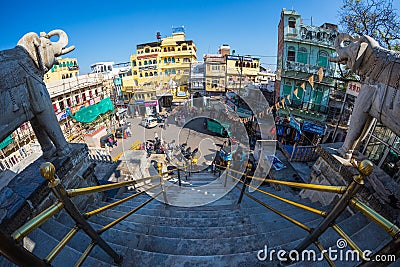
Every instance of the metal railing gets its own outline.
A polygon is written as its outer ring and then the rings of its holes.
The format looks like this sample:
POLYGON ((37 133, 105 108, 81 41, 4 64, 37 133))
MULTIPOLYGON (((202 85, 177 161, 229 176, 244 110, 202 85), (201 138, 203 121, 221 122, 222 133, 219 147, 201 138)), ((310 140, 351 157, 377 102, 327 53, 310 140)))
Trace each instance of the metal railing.
POLYGON ((122 221, 149 203, 158 196, 163 194, 164 202, 168 204, 166 190, 177 182, 181 185, 181 172, 186 172, 185 167, 175 168, 162 173, 162 163, 157 164, 158 175, 151 176, 140 179, 104 185, 72 189, 65 189, 56 174, 55 166, 49 162, 41 164, 40 172, 43 177, 49 181, 48 185, 57 198, 58 201, 27 222, 12 233, 11 237, 0 231, 0 253, 4 255, 7 259, 21 266, 51 266, 51 263, 55 258, 76 234, 81 230, 92 240, 89 245, 75 264, 75 266, 81 266, 92 250, 97 245, 107 253, 117 265, 123 262, 123 256, 118 254, 114 250, 100 235, 122 221), (59 242, 44 259, 40 259, 21 245, 22 240, 54 215, 63 209, 70 215, 76 224, 70 230, 59 242), (71 198, 110 190, 139 184, 143 184, 137 188, 145 187, 142 191, 85 213, 80 212, 76 205, 72 202, 71 198), (156 193, 150 198, 120 217, 109 223, 100 229, 96 230, 89 224, 88 219, 93 216, 119 205, 127 201, 135 198, 145 193, 146 191, 155 189, 159 187, 161 191, 156 193), (178 180, 166 187, 165 182, 177 176, 178 180), (144 183, 153 179, 160 180, 156 184, 144 183), (171 175, 176 170, 177 174, 171 175))
MULTIPOLYGON (((91 242, 74 265, 79 267, 85 260, 93 249, 97 245, 113 258, 115 263, 120 264, 123 259, 100 235, 122 221, 149 203, 155 198, 163 194, 163 201, 168 204, 166 191, 174 184, 166 185, 165 182, 176 177, 181 186, 181 174, 183 170, 187 176, 188 169, 179 167, 162 173, 162 163, 157 164, 158 174, 141 179, 85 188, 65 189, 56 175, 54 166, 50 163, 43 163, 40 170, 42 176, 49 181, 49 186, 56 196, 58 201, 20 227, 10 236, 6 235, 0 231, 0 252, 11 261, 22 266, 51 266, 51 263, 74 236, 81 230, 90 237, 91 242), (44 259, 39 258, 19 244, 24 238, 54 215, 64 209, 71 216, 75 224, 44 259), (139 184, 146 186, 145 190, 108 204, 82 214, 72 201, 71 198, 139 184), (89 218, 144 194, 146 190, 152 190, 160 187, 160 191, 147 200, 118 218, 99 229, 95 230, 88 222, 89 218), (145 181, 158 180, 154 185, 145 181), (172 173, 177 169, 177 174, 172 173)), ((330 266, 335 266, 334 262, 330 259, 319 239, 328 228, 332 228, 338 235, 346 241, 350 248, 357 252, 362 260, 361 266, 377 266, 375 262, 370 262, 365 259, 362 250, 336 222, 340 214, 350 205, 381 227, 391 236, 392 240, 377 252, 368 258, 373 258, 379 255, 395 255, 397 259, 400 255, 400 228, 382 216, 357 198, 356 194, 364 184, 364 178, 370 175, 373 170, 373 164, 366 159, 358 165, 359 174, 354 176, 352 182, 347 186, 326 185, 292 182, 252 176, 252 164, 247 165, 246 172, 241 172, 231 168, 229 160, 225 166, 214 164, 220 169, 225 170, 224 177, 224 183, 226 187, 228 182, 240 182, 243 186, 235 185, 240 191, 238 205, 242 202, 244 195, 309 233, 295 249, 299 254, 312 244, 316 245, 330 266), (280 186, 332 193, 342 195, 330 211, 323 211, 271 193, 251 185, 251 180, 256 180, 280 186), (309 226, 262 201, 247 192, 245 188, 250 188, 265 195, 319 216, 323 219, 315 229, 309 226)))
MULTIPOLYGON (((314 243, 323 255, 330 266, 335 266, 334 262, 322 251, 325 251, 318 239, 328 228, 332 228, 338 235, 346 241, 350 248, 357 252, 362 260, 361 266, 378 266, 376 262, 366 261, 364 253, 360 248, 345 232, 335 221, 344 210, 350 205, 359 211, 386 231, 393 239, 380 250, 368 258, 372 259, 384 255, 395 255, 396 259, 400 256, 400 228, 396 225, 385 218, 357 198, 356 194, 364 184, 364 178, 370 175, 373 170, 373 164, 367 160, 363 160, 358 167, 359 174, 354 176, 352 182, 347 186, 322 185, 318 184, 302 183, 262 178, 251 175, 252 164, 248 164, 245 172, 241 172, 230 168, 230 162, 227 162, 227 166, 216 165, 225 170, 225 187, 230 177, 233 181, 242 183, 242 186, 235 185, 235 187, 241 191, 237 204, 241 203, 244 195, 299 227, 308 232, 308 235, 294 250, 301 254, 308 246, 314 243), (326 192, 343 195, 329 212, 323 211, 282 197, 252 186, 250 183, 251 179, 277 185, 284 185, 293 188, 326 192), (250 188, 261 193, 296 207, 321 216, 323 219, 316 228, 312 228, 269 205, 246 192, 246 188, 250 188)), ((383 267, 386 263, 380 263, 383 267)))

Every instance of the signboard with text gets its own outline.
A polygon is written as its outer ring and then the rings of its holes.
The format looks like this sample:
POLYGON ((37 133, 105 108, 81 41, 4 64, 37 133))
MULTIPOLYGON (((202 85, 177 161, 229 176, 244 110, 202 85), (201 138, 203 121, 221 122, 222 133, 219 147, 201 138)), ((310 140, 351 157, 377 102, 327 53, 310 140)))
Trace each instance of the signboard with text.
POLYGON ((360 91, 361 85, 361 83, 357 82, 349 82, 346 90, 346 93, 357 97, 360 91))
POLYGON ((326 128, 326 126, 319 125, 306 121, 304 121, 302 126, 302 130, 305 131, 313 133, 320 135, 324 135, 326 128))

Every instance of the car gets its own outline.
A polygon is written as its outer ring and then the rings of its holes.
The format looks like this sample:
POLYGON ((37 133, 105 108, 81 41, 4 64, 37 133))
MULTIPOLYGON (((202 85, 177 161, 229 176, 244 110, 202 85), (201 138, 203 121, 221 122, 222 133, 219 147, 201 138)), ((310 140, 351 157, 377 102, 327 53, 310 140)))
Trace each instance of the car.
POLYGON ((153 117, 149 116, 151 117, 146 117, 141 120, 140 125, 144 126, 146 128, 152 128, 157 126, 158 124, 157 119, 153 117))

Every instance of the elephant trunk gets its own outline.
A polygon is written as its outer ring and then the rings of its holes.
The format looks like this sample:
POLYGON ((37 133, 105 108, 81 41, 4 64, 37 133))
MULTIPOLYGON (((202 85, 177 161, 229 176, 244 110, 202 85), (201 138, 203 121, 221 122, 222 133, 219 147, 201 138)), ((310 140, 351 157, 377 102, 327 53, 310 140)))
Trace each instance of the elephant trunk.
POLYGON ((334 46, 336 51, 338 55, 338 57, 328 59, 330 60, 328 61, 339 63, 343 63, 348 60, 347 59, 349 54, 348 51, 348 47, 343 46, 343 41, 348 40, 352 42, 356 39, 352 36, 346 33, 340 33, 337 37, 334 46))
POLYGON ((75 47, 74 46, 66 47, 68 44, 68 37, 66 33, 64 31, 60 30, 53 30, 47 34, 48 38, 52 37, 52 36, 56 35, 60 38, 59 39, 57 42, 53 43, 53 46, 57 46, 56 47, 55 51, 61 51, 55 55, 57 56, 62 55, 68 53, 73 50, 74 50, 75 47))

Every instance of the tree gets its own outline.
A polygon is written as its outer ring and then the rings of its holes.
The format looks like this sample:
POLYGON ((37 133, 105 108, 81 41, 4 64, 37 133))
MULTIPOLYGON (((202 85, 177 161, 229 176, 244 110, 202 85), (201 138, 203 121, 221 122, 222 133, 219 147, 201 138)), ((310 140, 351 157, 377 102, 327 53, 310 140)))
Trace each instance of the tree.
POLYGON ((392 50, 400 50, 400 22, 398 10, 393 8, 393 0, 343 0, 343 5, 339 12, 339 25, 342 27, 341 31, 346 32, 352 35, 369 35, 380 43, 380 45, 392 50))

